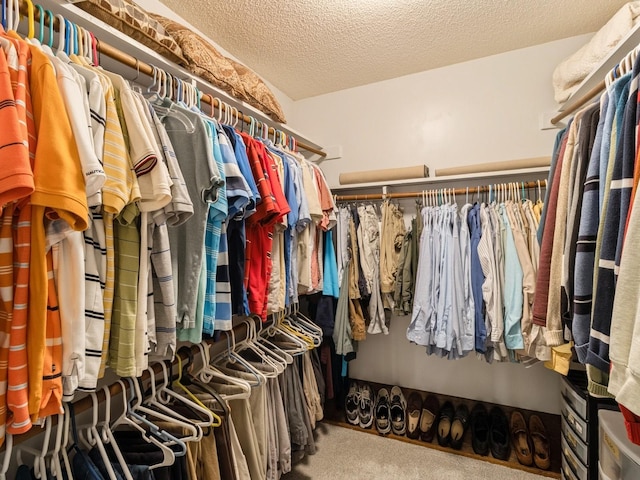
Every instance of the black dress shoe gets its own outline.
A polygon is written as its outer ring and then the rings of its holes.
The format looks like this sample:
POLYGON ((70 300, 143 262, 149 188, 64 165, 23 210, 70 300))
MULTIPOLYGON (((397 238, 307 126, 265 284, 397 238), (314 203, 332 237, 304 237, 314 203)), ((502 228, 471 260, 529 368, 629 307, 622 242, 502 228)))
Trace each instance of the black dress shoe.
POLYGON ((502 460, 508 460, 510 455, 510 445, 509 422, 504 412, 498 406, 491 408, 490 417, 491 425, 489 433, 489 440, 491 452, 494 458, 502 460))
POLYGON ((475 453, 479 455, 486 456, 489 454, 489 441, 490 421, 488 413, 485 407, 482 403, 477 403, 472 410, 470 421, 472 436, 472 446, 475 453))
POLYGON ((451 448, 459 450, 462 448, 464 437, 467 429, 469 418, 469 408, 464 404, 462 404, 457 407, 451 427, 450 438, 451 436, 451 448))
POLYGON ((437 433, 438 443, 442 446, 448 446, 450 442, 451 438, 451 427, 453 422, 454 414, 454 408, 451 402, 447 401, 440 410, 438 418, 438 422, 437 433))

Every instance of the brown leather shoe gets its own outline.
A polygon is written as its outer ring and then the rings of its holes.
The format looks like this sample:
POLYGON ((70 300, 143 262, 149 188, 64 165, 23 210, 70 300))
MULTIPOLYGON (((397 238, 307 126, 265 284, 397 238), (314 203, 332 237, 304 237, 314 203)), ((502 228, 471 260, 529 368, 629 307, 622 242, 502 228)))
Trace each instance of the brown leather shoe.
POLYGON ((511 414, 510 425, 510 429, 512 444, 519 462, 524 465, 529 466, 533 465, 533 457, 528 435, 526 422, 521 412, 515 411, 511 414))
POLYGON ((422 405, 422 410, 420 420, 420 434, 421 440, 431 444, 435 436, 437 425, 437 420, 439 412, 439 402, 436 396, 432 395, 428 395, 422 405))
POLYGON ((529 422, 529 430, 533 446, 533 457, 535 465, 539 468, 544 470, 548 470, 551 464, 550 455, 550 448, 546 432, 546 429, 541 419, 538 415, 531 415, 529 422))

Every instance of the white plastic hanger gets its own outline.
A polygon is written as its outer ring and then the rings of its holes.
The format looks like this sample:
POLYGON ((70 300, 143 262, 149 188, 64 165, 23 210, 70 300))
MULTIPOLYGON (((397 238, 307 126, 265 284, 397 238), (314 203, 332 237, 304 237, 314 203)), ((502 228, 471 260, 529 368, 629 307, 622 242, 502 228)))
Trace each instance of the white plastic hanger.
POLYGON ((95 392, 90 392, 92 403, 92 417, 91 424, 78 427, 79 436, 84 439, 88 450, 93 447, 97 448, 103 461, 106 470, 110 480, 116 480, 117 478, 103 443, 102 442, 102 438, 98 430, 98 420, 99 404, 95 392))
POLYGON ((13 447, 13 436, 7 432, 5 435, 5 450, 1 468, 0 469, 0 480, 6 480, 6 474, 9 468, 11 462, 13 447))
POLYGON ((232 395, 224 395, 220 394, 220 396, 226 400, 241 399, 248 399, 251 394, 251 386, 249 382, 236 376, 228 375, 214 367, 210 363, 210 353, 209 346, 201 344, 200 342, 199 347, 202 353, 204 366, 197 374, 199 379, 205 383, 210 383, 215 379, 241 388, 241 393, 232 395))
POLYGON ((18 464, 22 465, 27 463, 23 462, 22 454, 24 452, 32 454, 35 458, 33 459, 34 475, 36 479, 46 479, 47 475, 46 458, 49 446, 52 423, 51 417, 47 417, 45 420, 45 432, 41 450, 37 450, 26 446, 21 446, 18 450, 17 456, 18 464))
MULTIPOLYGON (((190 432, 190 436, 181 438, 181 440, 186 442, 193 441, 201 441, 203 434, 202 429, 200 425, 191 421, 172 410, 166 405, 160 402, 157 397, 155 378, 155 373, 152 367, 149 367, 148 370, 151 374, 151 396, 146 399, 137 409, 137 411, 156 417, 158 419, 178 425, 190 432)), ((207 425, 202 425, 206 427, 207 425)))
POLYGON ((133 480, 131 473, 119 447, 111 429, 110 421, 111 413, 111 393, 108 386, 104 386, 102 389, 105 396, 105 417, 103 421, 98 423, 98 425, 101 429, 102 433, 102 440, 104 444, 110 444, 126 479, 127 480, 133 480))
MULTIPOLYGON (((164 362, 160 362, 163 372, 164 382, 156 394, 159 401, 166 404, 173 400, 181 403, 204 416, 204 420, 193 422, 197 425, 202 428, 213 426, 220 425, 221 421, 220 417, 205 406, 198 399, 194 400, 191 399, 196 397, 188 398, 185 396, 180 394, 169 388, 169 377, 167 368, 164 362)), ((184 388, 179 381, 175 383, 180 387, 184 388)))
POLYGON ((123 412, 112 425, 112 430, 121 425, 127 425, 142 433, 142 438, 146 441, 153 444, 159 448, 163 454, 163 462, 149 467, 151 469, 173 465, 176 455, 172 449, 164 442, 169 439, 174 440, 176 444, 180 444, 184 449, 184 454, 186 454, 186 445, 147 420, 142 418, 133 411, 134 407, 132 403, 135 393, 132 379, 128 379, 131 390, 131 395, 127 398, 127 390, 123 380, 119 378, 118 382, 121 385, 123 394, 123 412), (138 421, 145 423, 151 429, 148 431, 141 426, 138 421))

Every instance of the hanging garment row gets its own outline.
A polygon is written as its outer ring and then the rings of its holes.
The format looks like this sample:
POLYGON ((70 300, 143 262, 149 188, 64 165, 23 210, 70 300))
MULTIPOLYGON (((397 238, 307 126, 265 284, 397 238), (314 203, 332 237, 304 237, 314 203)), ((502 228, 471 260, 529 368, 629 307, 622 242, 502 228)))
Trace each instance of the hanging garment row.
MULTIPOLYGON (((535 202, 527 198, 524 183, 515 183, 495 188, 489 188, 489 202, 469 203, 467 194, 465 204, 458 210, 454 191, 422 192, 418 206, 425 204, 411 222, 411 228, 406 231, 402 211, 387 199, 382 203, 380 217, 374 204, 340 207, 338 214, 338 275, 341 287, 333 336, 338 354, 348 355, 355 350, 352 342, 364 340, 367 334, 388 333, 386 312, 413 316, 406 335, 410 341, 426 347, 428 353, 454 359, 463 357, 474 351, 486 361, 552 361, 552 355, 544 340, 544 330, 532 324, 532 306, 535 290, 539 251, 536 235, 542 210, 540 181, 535 202)), ((405 198, 416 194, 396 194, 405 198)))
MULTIPOLYGON (((306 455, 315 453, 313 434, 317 421, 323 418, 323 400, 319 392, 324 391, 324 380, 316 350, 309 349, 322 341, 320 330, 298 313, 257 332, 255 319, 246 320, 246 337, 236 344, 233 330, 228 333, 229 347, 211 358, 210 344, 203 343, 177 354, 177 378, 172 378, 171 365, 166 362, 150 366, 143 378, 127 378, 101 390, 105 401, 99 402, 97 393, 90 394, 91 417, 76 415, 81 409, 70 403, 64 403, 64 414, 58 415, 57 428, 53 430, 51 416, 46 419, 41 450, 7 441, 5 457, 17 461, 17 479, 49 478, 79 478, 105 480, 135 479, 232 480, 277 480, 306 455), (112 397, 122 391, 122 408, 112 397), (193 350, 198 351, 199 359, 194 359, 193 350), (81 417, 88 423, 79 424, 81 417)), ((1 476, 7 473, 9 463, 5 462, 1 476)))
POLYGON ((323 232, 335 224, 333 198, 320 169, 288 147, 222 123, 198 110, 199 91, 185 86, 181 94, 157 79, 144 94, 122 77, 98 67, 93 49, 75 51, 62 39, 57 52, 33 38, 23 39, 14 31, 0 31, 0 107, 2 177, 0 181, 0 240, 1 330, 5 339, 0 347, 0 425, 13 434, 23 433, 46 416, 60 413, 62 397, 70 398, 77 389, 93 391, 108 365, 120 376, 139 376, 148 366, 149 358, 172 357, 178 339, 197 343, 206 335, 231 328, 231 314, 257 313, 265 320, 267 313, 281 311, 296 301, 298 295, 323 289, 323 232))
POLYGON ((627 427, 631 440, 639 444, 640 383, 633 367, 637 362, 637 313, 639 284, 637 255, 638 249, 638 197, 636 193, 640 171, 638 167, 638 80, 640 76, 640 63, 634 50, 605 80, 606 89, 597 102, 582 108, 558 135, 554 147, 547 196, 547 215, 541 222, 541 255, 539 285, 541 292, 534 305, 534 323, 548 326, 548 344, 574 346, 578 361, 586 365, 589 392, 596 396, 615 396, 627 418, 627 427))

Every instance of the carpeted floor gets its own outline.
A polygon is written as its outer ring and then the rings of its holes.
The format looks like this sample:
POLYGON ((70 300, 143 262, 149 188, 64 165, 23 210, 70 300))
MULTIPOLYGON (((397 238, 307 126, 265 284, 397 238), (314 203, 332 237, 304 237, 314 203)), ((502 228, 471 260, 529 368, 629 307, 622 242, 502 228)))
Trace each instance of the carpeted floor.
POLYGON ((317 454, 307 457, 300 463, 295 465, 292 472, 284 476, 282 480, 378 480, 478 480, 482 479, 497 480, 538 480, 547 478, 514 469, 424 447, 324 423, 320 423, 316 431, 317 445, 317 454))

